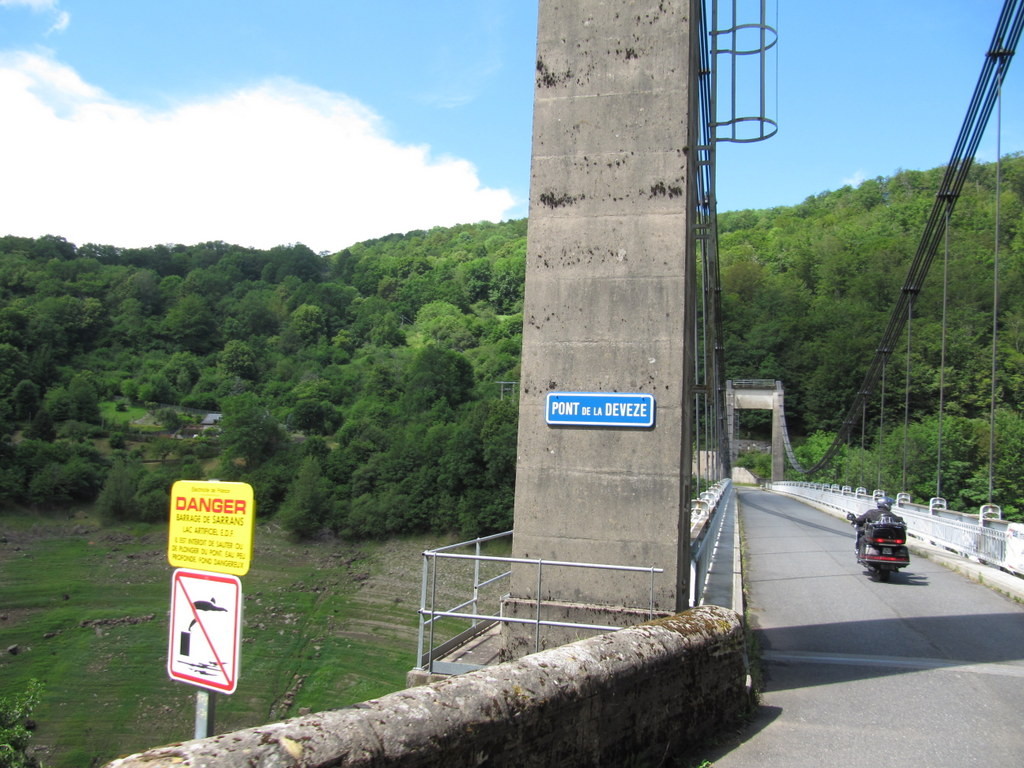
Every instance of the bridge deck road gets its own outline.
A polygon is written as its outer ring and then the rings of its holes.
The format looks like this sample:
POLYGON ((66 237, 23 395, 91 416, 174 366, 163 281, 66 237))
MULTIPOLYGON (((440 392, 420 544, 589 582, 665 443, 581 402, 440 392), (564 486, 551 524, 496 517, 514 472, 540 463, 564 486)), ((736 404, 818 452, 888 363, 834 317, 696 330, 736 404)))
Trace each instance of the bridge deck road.
POLYGON ((886 583, 872 582, 853 557, 854 532, 848 523, 790 498, 752 489, 740 489, 739 508, 746 559, 744 580, 748 593, 748 612, 761 648, 764 689, 755 719, 732 743, 721 745, 710 758, 716 768, 843 766, 849 768, 889 765, 940 767, 1024 765, 1024 607, 929 560, 912 555, 911 564, 886 583))

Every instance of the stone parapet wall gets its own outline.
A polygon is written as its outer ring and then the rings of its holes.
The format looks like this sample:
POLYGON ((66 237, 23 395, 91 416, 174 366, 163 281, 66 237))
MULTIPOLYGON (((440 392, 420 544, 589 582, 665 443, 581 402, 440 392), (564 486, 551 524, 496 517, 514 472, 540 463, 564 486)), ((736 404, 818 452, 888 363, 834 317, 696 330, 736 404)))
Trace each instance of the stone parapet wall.
POLYGON ((685 758, 689 750, 737 721, 748 707, 743 626, 736 613, 716 606, 703 606, 673 616, 596 637, 342 709, 323 712, 214 737, 161 747, 110 762, 107 768, 283 768, 287 766, 360 766, 416 768, 422 766, 577 766, 647 764, 671 765, 685 758))

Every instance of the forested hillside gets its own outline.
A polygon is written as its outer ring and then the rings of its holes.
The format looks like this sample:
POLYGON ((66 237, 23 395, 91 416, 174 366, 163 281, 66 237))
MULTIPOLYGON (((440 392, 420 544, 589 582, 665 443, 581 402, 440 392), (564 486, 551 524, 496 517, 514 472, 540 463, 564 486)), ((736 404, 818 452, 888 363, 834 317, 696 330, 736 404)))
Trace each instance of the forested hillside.
MULTIPOLYGON (((527 222, 514 221, 394 235, 324 255, 297 244, 262 251, 219 242, 134 249, 67 242, 59 237, 0 239, 0 504, 12 509, 92 503, 109 519, 163 519, 172 480, 199 477, 252 482, 261 518, 273 516, 298 536, 327 531, 355 538, 413 531, 483 533, 511 526, 518 397, 510 384, 518 380, 527 222), (201 430, 195 424, 207 413, 223 414, 215 428, 201 430)), ((720 214, 719 235, 727 377, 770 378, 784 382, 788 420, 802 460, 811 465, 830 443, 883 333, 935 197, 942 171, 905 171, 809 198, 798 206, 720 214)), ((996 165, 977 164, 951 221, 945 353, 942 340, 944 254, 939 254, 913 313, 911 350, 893 350, 884 393, 868 411, 863 436, 821 478, 909 492, 919 499, 935 495, 939 400, 944 397, 942 492, 955 508, 974 509, 987 499, 996 216, 996 165)), ((1016 516, 1024 490, 1020 459, 1024 451, 1024 157, 1014 156, 1001 165, 996 400, 995 501, 1016 516)))
POLYGON ((69 243, 59 237, 0 238, 0 500, 5 506, 52 506, 95 501, 108 518, 157 520, 166 516, 168 486, 174 479, 214 477, 253 483, 260 517, 274 516, 298 535, 327 530, 350 536, 378 536, 407 531, 483 532, 510 527, 518 402, 498 382, 518 380, 526 221, 407 233, 360 244, 328 256, 296 244, 263 251, 221 243, 129 249, 69 243), (213 430, 187 429, 204 411, 223 414, 213 430))
MULTIPOLYGON (((808 467, 821 457, 847 413, 886 328, 933 205, 944 169, 906 171, 814 196, 793 207, 725 213, 718 218, 727 378, 774 378, 784 383, 790 433, 813 435, 797 454, 808 467)), ((974 511, 988 500, 990 403, 992 398, 993 307, 997 234, 996 164, 975 164, 950 221, 944 370, 942 366, 945 247, 937 254, 909 323, 911 340, 908 369, 906 346, 892 351, 883 386, 874 395, 863 427, 837 464, 815 479, 910 491, 919 500, 936 495, 940 391, 943 395, 941 491, 953 508, 974 511)), ((995 500, 1011 516, 1020 517, 1024 492, 1024 275, 1024 157, 1017 155, 1003 160, 1000 179, 998 263, 999 320, 996 338, 996 446, 993 473, 995 500)))

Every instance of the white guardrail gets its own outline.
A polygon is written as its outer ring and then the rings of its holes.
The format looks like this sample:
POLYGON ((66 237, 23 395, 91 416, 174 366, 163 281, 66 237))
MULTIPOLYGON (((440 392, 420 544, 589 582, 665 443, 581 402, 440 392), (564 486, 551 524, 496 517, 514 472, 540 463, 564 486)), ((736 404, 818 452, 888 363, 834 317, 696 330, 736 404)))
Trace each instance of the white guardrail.
POLYGON ((691 552, 690 605, 695 606, 700 605, 715 555, 715 550, 722 527, 727 516, 735 513, 736 495, 731 479, 724 479, 715 484, 691 502, 691 552))
MULTIPOLYGON (((909 494, 898 493, 892 509, 906 521, 909 535, 934 546, 938 546, 968 558, 1024 576, 1024 524, 1007 522, 997 518, 1001 512, 996 505, 984 504, 975 515, 948 510, 944 499, 932 498, 927 505, 911 503, 909 494)), ((786 481, 765 484, 766 489, 810 500, 843 513, 850 512, 858 515, 875 506, 875 498, 887 495, 884 491, 825 484, 786 481)))

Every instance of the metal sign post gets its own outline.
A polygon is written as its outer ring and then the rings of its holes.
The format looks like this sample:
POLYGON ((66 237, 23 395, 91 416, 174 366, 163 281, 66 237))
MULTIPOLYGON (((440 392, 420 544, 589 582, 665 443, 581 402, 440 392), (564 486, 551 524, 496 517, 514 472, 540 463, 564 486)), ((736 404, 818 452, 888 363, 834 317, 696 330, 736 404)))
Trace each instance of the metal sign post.
POLYGON ((214 735, 214 728, 216 692, 199 689, 196 695, 196 708, 194 738, 199 739, 214 735))

